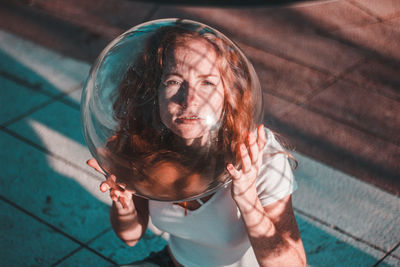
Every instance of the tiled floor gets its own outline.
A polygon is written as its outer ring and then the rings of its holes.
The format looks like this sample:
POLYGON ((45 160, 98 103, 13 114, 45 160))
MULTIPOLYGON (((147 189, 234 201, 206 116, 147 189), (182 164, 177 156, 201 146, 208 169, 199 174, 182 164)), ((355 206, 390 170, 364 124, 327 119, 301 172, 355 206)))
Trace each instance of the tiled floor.
POLYGON ((396 0, 374 1, 318 1, 297 3, 289 6, 205 7, 161 5, 119 0, 110 5, 110 1, 38 1, 26 5, 13 2, 0 4, 0 152, 2 172, 0 176, 0 266, 106 266, 131 262, 163 247, 165 240, 150 232, 133 248, 125 246, 112 232, 108 219, 109 198, 98 191, 98 185, 102 178, 84 165, 90 156, 81 133, 79 105, 81 88, 94 59, 105 45, 116 35, 144 20, 175 16, 200 20, 217 28, 238 42, 254 64, 264 89, 266 122, 287 140, 301 166, 295 173, 299 187, 294 197, 294 206, 310 266, 400 266, 400 181, 400 141, 398 135, 400 126, 399 33, 400 6, 396 0))

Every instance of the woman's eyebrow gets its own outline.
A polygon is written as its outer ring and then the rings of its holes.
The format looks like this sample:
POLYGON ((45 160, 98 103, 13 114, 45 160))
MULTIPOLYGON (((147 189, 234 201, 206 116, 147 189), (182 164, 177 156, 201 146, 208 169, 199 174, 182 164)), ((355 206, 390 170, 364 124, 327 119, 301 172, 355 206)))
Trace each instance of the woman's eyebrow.
POLYGON ((165 74, 166 77, 171 76, 177 76, 182 77, 182 75, 176 72, 170 72, 165 74))
POLYGON ((220 76, 216 74, 210 73, 212 74, 201 74, 196 77, 200 78, 204 78, 213 77, 219 78, 220 76))

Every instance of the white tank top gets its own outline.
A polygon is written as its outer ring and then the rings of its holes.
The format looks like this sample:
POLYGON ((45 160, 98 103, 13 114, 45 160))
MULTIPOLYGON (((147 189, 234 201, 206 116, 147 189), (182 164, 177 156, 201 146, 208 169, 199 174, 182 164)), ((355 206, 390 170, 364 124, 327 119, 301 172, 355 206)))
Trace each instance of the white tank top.
MULTIPOLYGON (((218 191, 205 203, 199 208, 193 211, 188 210, 185 217, 185 210, 180 206, 165 202, 149 201, 149 210, 152 223, 160 230, 169 233, 169 247, 176 260, 181 264, 188 267, 201 267, 208 266, 253 267, 258 265, 245 228, 240 212, 231 196, 231 185, 229 184, 218 191)), ((267 137, 267 142, 264 152, 264 163, 260 170, 256 185, 259 198, 264 207, 292 193, 297 188, 294 180, 290 165, 285 155, 279 154, 272 157, 268 154, 283 150, 270 130, 266 129, 267 137)))

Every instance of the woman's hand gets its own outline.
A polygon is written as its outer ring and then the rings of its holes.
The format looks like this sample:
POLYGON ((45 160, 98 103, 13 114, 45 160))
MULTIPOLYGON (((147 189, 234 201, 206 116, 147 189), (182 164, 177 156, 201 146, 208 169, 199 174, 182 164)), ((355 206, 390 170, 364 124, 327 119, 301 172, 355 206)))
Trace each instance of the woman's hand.
POLYGON ((122 214, 128 212, 133 209, 132 192, 125 189, 126 185, 122 183, 117 183, 114 175, 107 176, 101 168, 98 163, 96 159, 92 158, 87 161, 87 164, 101 174, 105 175, 107 177, 106 181, 102 182, 100 185, 100 191, 104 193, 108 191, 110 192, 110 198, 113 200, 119 214, 124 215, 122 214))
POLYGON ((228 172, 230 173, 233 179, 232 184, 232 196, 235 201, 253 202, 256 192, 256 187, 255 185, 258 173, 263 161, 263 152, 266 142, 266 137, 264 127, 263 125, 259 125, 257 129, 257 138, 253 132, 250 132, 248 136, 248 150, 245 144, 240 144, 239 150, 241 161, 242 168, 238 171, 232 164, 228 164, 227 167, 228 172))
POLYGON ((129 246, 134 246, 140 239, 146 231, 149 218, 148 205, 148 201, 142 198, 137 197, 132 195, 134 192, 126 189, 126 184, 121 183, 117 183, 115 175, 107 176, 99 165, 96 159, 93 158, 87 161, 87 164, 98 172, 106 176, 107 180, 100 184, 100 191, 105 192, 109 190, 111 199, 113 200, 113 204, 110 210, 110 219, 113 229, 117 236, 129 246))

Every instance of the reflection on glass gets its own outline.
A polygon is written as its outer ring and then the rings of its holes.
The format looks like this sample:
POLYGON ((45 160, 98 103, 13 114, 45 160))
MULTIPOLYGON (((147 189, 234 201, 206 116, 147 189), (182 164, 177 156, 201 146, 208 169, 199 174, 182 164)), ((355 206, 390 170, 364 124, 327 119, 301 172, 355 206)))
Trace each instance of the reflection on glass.
POLYGON ((210 194, 230 180, 225 168, 228 162, 236 164, 238 146, 262 119, 262 96, 258 79, 250 63, 236 45, 219 32, 205 25, 192 21, 172 19, 166 19, 146 23, 133 28, 116 39, 102 52, 93 68, 85 86, 82 98, 82 121, 85 137, 90 150, 107 174, 113 174, 138 195, 151 199, 166 201, 184 201, 210 194))

